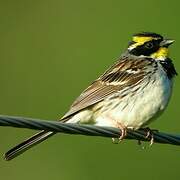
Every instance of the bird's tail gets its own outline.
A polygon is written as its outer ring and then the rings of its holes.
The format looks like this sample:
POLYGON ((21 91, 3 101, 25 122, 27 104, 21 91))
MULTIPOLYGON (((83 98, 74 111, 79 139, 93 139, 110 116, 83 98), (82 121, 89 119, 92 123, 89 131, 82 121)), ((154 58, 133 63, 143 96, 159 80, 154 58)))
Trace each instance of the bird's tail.
POLYGON ((8 151, 4 155, 5 160, 10 160, 21 154, 35 145, 36 145, 42 142, 48 138, 54 135, 55 134, 57 133, 53 132, 50 132, 43 130, 24 141, 8 151))

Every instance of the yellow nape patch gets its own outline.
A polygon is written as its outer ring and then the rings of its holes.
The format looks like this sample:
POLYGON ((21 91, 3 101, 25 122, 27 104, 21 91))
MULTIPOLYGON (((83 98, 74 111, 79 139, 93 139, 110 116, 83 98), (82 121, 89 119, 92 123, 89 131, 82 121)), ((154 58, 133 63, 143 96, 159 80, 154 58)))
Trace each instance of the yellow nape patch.
POLYGON ((169 53, 169 52, 168 48, 164 47, 160 47, 156 52, 151 55, 152 58, 157 59, 164 59, 168 57, 169 53))

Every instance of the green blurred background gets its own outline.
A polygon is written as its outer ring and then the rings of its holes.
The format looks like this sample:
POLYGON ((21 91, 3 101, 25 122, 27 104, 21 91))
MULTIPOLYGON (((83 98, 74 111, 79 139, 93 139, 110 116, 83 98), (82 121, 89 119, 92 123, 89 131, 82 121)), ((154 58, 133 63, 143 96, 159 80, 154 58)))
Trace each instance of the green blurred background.
MULTIPOLYGON (((179 21, 180 13, 179 8, 180 4, 178 0, 125 1, 115 0, 110 1, 100 0, 82 1, 84 0, 39 0, 33 1, 11 0, 1 1, 0 6, 0 96, 1 101, 0 106, 0 114, 12 115, 46 119, 55 119, 59 118, 67 111, 69 106, 72 102, 88 84, 102 73, 108 66, 112 64, 127 46, 127 42, 129 41, 132 34, 141 31, 153 31, 175 39, 176 43, 171 48, 171 56, 173 59, 178 72, 180 68, 180 53, 177 48, 180 47, 180 26, 179 21)), ((106 138, 65 135, 58 134, 42 144, 34 148, 10 162, 5 162, 1 157, 0 164, 0 179, 28 180, 37 179, 49 180, 50 179, 57 180, 61 179, 66 180, 79 180, 138 179, 154 180, 163 179, 180 179, 180 174, 179 170, 180 164, 180 147, 156 144, 151 148, 141 149, 135 141, 125 141, 118 145, 112 144, 111 139, 106 138)), ((167 110, 151 127, 157 129, 167 132, 176 133, 180 133, 180 129, 178 115, 180 82, 179 77, 176 80, 173 96, 167 110)), ((30 130, 2 127, 0 133, 0 152, 2 158, 2 154, 14 145, 35 132, 36 131, 30 130)))

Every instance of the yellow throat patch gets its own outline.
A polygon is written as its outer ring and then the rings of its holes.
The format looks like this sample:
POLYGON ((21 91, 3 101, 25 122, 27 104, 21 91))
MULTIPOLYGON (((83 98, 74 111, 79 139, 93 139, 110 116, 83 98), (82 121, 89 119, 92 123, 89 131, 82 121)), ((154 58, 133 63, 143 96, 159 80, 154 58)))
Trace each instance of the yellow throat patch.
POLYGON ((151 55, 151 58, 158 59, 164 59, 168 57, 169 53, 169 52, 168 48, 164 47, 160 47, 156 52, 151 55))

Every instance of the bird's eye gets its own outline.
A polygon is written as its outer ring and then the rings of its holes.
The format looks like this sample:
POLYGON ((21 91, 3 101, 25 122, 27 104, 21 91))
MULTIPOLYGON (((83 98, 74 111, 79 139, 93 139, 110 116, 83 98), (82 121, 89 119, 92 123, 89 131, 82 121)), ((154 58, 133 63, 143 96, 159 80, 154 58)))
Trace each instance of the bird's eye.
POLYGON ((152 42, 147 42, 145 45, 146 48, 148 49, 152 49, 154 45, 152 42))

